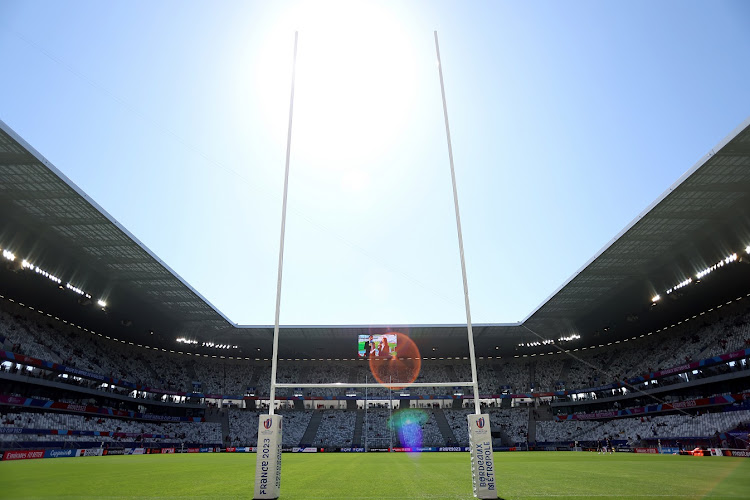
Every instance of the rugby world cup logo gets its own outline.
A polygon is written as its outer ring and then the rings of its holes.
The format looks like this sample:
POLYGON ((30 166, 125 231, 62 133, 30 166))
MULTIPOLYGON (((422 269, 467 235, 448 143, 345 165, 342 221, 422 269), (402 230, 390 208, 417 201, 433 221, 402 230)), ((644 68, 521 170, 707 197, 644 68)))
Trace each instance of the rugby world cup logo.
POLYGON ((476 421, 476 424, 479 429, 483 428, 485 424, 485 420, 483 416, 476 421))
POLYGON ((263 425, 265 429, 270 429, 272 426, 272 420, 273 419, 269 418, 265 420, 263 425))

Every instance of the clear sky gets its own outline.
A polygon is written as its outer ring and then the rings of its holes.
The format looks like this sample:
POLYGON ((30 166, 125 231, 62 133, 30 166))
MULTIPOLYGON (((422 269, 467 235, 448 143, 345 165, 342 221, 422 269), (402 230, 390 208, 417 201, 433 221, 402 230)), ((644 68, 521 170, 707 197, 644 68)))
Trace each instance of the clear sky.
POLYGON ((433 33, 439 31, 464 236, 473 322, 515 322, 525 318, 706 152, 750 115, 750 1, 508 2, 411 1, 407 2, 130 2, 2 0, 0 8, 0 117, 235 323, 273 324, 283 175, 294 31, 300 30, 281 324, 465 323, 461 277, 433 33))

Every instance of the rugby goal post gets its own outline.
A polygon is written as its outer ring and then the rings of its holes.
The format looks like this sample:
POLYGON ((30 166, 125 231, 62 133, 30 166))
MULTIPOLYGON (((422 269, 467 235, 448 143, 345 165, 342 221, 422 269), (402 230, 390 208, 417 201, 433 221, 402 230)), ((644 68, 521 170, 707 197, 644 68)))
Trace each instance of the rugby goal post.
MULTIPOLYGON (((275 313, 270 388, 269 415, 259 415, 254 500, 276 499, 280 498, 282 441, 282 416, 274 414, 276 388, 339 388, 343 386, 350 388, 381 387, 388 384, 374 383, 276 383, 278 354, 280 305, 285 235, 290 155, 292 129, 298 32, 295 32, 293 61, 284 180, 275 313)), ((462 275, 472 380, 468 382, 426 382, 405 384, 409 387, 472 387, 474 400, 474 414, 467 416, 469 435, 470 457, 473 491, 474 496, 481 499, 498 499, 494 470, 494 460, 489 415, 481 413, 480 408, 476 362, 461 225, 451 140, 437 30, 434 36, 446 134, 462 275)))

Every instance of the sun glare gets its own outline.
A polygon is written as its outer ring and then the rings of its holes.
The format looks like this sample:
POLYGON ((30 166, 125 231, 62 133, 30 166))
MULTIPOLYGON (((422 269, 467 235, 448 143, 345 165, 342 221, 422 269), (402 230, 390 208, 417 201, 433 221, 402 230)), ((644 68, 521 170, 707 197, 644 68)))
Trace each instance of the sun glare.
POLYGON ((299 32, 296 78, 293 142, 293 153, 319 174, 331 175, 344 191, 358 191, 366 188, 379 158, 390 150, 408 126, 412 117, 416 92, 415 57, 411 40, 394 14, 377 5, 351 2, 304 3, 289 9, 277 26, 269 31, 255 79, 264 103, 264 118, 275 127, 286 129, 292 56, 291 44, 295 30, 299 32))

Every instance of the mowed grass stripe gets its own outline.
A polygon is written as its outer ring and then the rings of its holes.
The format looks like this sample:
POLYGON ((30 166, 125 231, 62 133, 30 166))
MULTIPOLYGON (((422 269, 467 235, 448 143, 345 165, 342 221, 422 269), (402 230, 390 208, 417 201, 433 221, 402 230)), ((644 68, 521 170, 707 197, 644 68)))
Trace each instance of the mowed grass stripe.
MULTIPOLYGON (((603 455, 569 452, 495 453, 499 495, 504 499, 565 498, 656 498, 661 499, 750 498, 750 459, 726 457, 695 457, 624 454, 603 455)), ((180 454, 160 455, 67 458, 0 462, 0 498, 252 498, 255 463, 255 454, 180 454)), ((282 461, 282 499, 385 499, 472 499, 469 457, 467 453, 429 453, 410 455, 401 453, 341 454, 298 454, 284 453, 282 461)))

